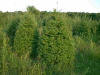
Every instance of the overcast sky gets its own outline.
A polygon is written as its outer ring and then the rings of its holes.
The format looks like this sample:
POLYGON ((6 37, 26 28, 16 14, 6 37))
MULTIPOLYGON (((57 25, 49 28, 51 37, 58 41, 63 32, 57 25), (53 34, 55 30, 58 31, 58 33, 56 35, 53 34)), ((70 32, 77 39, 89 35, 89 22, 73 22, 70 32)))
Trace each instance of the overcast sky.
MULTIPOLYGON (((5 11, 3 12, 8 11, 26 11, 26 8, 29 6, 33 5, 34 6, 41 11, 51 11, 56 8, 57 8, 57 0, 0 0, 0 11, 5 11)), ((71 12, 100 12, 100 0, 58 0, 58 11, 71 12)))

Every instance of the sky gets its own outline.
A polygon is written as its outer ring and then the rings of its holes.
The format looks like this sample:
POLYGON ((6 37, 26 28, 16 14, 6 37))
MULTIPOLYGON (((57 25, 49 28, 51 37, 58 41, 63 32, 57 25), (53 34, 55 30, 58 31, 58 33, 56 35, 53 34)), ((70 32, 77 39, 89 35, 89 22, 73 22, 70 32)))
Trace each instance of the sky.
POLYGON ((38 10, 43 11, 54 11, 52 10, 57 9, 57 11, 64 12, 87 12, 94 13, 92 12, 96 13, 100 12, 100 0, 58 0, 58 7, 57 4, 57 0, 0 0, 0 11, 6 12, 7 11, 11 12, 16 11, 26 11, 26 8, 29 6, 35 6, 38 10))

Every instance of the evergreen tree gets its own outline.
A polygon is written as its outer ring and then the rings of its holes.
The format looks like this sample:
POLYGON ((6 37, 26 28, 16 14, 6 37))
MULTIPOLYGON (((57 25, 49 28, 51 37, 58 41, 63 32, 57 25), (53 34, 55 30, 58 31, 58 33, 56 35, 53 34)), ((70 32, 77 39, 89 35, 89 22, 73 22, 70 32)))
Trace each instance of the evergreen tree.
POLYGON ((8 39, 6 35, 3 31, 0 31, 0 75, 6 75, 7 70, 8 72, 7 60, 8 60, 10 59, 6 57, 8 57, 8 52, 9 46, 8 48, 7 41, 8 39))
POLYGON ((74 58, 74 46, 72 36, 72 34, 68 27, 68 25, 66 24, 64 16, 59 16, 59 14, 57 15, 58 14, 54 12, 54 15, 52 16, 53 18, 48 19, 47 23, 46 21, 46 26, 43 27, 42 35, 40 36, 39 49, 39 56, 43 62, 44 63, 46 64, 49 69, 49 66, 52 70, 53 69, 61 71, 64 71, 62 72, 66 71, 67 68, 71 66, 74 58), (57 67, 58 66, 60 67, 57 67))
POLYGON ((33 13, 36 15, 39 15, 40 13, 40 11, 33 6, 29 6, 27 9, 28 12, 33 13))
POLYGON ((16 34, 14 41, 14 46, 15 50, 18 54, 20 56, 25 56, 23 57, 27 56, 25 57, 29 56, 29 52, 30 53, 32 49, 32 45, 34 34, 34 33, 36 30, 37 24, 35 20, 34 15, 30 13, 26 13, 22 18, 19 24, 16 34))
POLYGON ((3 40, 3 34, 1 30, 1 26, 0 29, 0 75, 2 72, 2 67, 1 69, 2 63, 2 52, 3 40))
POLYGON ((11 22, 9 28, 7 32, 8 37, 9 35, 10 41, 9 42, 12 47, 13 47, 14 40, 16 31, 20 21, 20 18, 18 16, 14 18, 11 22))

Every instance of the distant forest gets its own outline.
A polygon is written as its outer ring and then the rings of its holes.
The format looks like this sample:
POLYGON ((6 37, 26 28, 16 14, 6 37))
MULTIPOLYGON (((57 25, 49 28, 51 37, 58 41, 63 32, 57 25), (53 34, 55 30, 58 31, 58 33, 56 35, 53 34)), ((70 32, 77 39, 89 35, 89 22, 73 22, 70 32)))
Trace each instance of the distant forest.
POLYGON ((100 75, 100 13, 94 13, 74 12, 57 12, 55 8, 53 12, 41 11, 40 11, 33 6, 29 6, 25 12, 20 11, 10 12, 4 12, 0 11, 0 75, 100 75))

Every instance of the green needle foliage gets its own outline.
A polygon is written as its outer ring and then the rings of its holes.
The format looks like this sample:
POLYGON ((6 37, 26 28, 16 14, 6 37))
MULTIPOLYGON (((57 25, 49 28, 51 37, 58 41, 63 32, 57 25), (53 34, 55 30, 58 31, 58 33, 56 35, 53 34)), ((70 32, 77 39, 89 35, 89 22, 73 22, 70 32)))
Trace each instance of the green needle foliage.
POLYGON ((14 18, 10 24, 10 26, 7 32, 8 35, 10 39, 10 45, 13 46, 15 35, 16 31, 20 21, 20 18, 18 16, 14 18))
POLYGON ((18 27, 14 41, 14 46, 15 50, 19 57, 20 56, 28 57, 30 53, 32 50, 32 43, 34 35, 35 30, 36 32, 37 23, 36 23, 34 15, 30 13, 26 13, 22 18, 19 24, 19 27, 18 27))
POLYGON ((54 13, 55 14, 51 17, 53 18, 48 19, 47 23, 46 21, 46 26, 43 27, 42 35, 40 37, 40 42, 39 51, 39 55, 41 59, 43 62, 44 63, 46 64, 50 71, 50 69, 54 70, 53 69, 55 70, 55 68, 58 72, 59 74, 59 71, 63 72, 67 70, 68 67, 71 67, 72 64, 74 59, 74 45, 71 32, 67 27, 69 26, 64 22, 66 21, 62 18, 65 16, 61 16, 57 15, 54 13))
POLYGON ((2 52, 3 40, 3 34, 1 30, 1 27, 0 30, 0 75, 2 71, 1 65, 2 67, 2 52))

